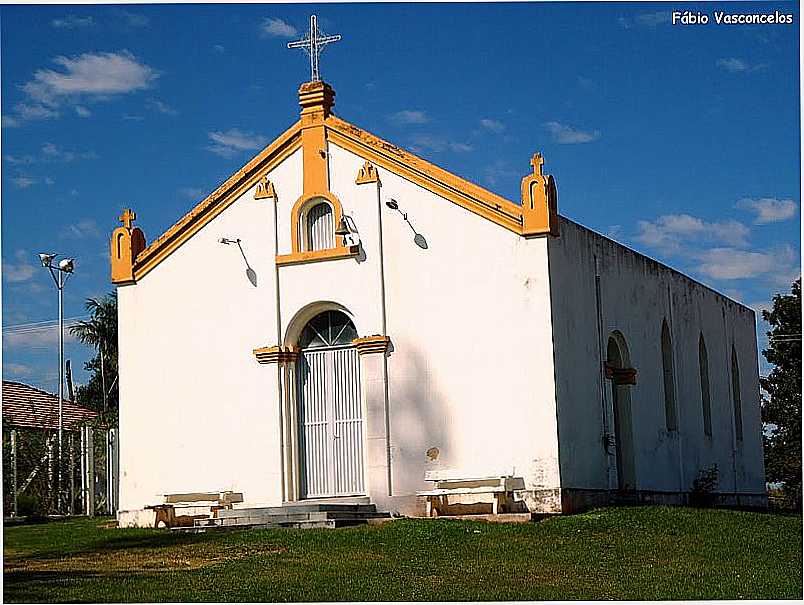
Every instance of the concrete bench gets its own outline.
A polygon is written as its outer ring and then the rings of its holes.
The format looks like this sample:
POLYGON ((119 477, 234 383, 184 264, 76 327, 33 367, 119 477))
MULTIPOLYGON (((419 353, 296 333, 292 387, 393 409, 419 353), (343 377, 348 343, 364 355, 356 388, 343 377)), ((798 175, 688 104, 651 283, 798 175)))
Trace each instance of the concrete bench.
POLYGON ((454 471, 427 471, 425 475, 425 480, 434 483, 434 488, 430 490, 417 492, 418 496, 426 497, 427 501, 426 512, 427 517, 437 516, 443 508, 449 505, 449 496, 480 494, 489 494, 493 495, 492 506, 492 514, 496 515, 506 510, 509 504, 513 499, 513 491, 524 489, 524 480, 520 477, 516 477, 508 475, 497 475, 473 477, 454 471))
POLYGON ((153 510, 155 514, 154 527, 159 527, 163 523, 167 528, 192 526, 195 519, 204 519, 217 517, 218 511, 232 509, 234 504, 244 502, 242 493, 227 491, 219 491, 215 492, 202 492, 162 494, 162 504, 146 506, 145 510, 153 510))
POLYGON ((163 504, 182 504, 187 505, 199 503, 213 502, 226 508, 232 508, 233 503, 243 503, 243 493, 228 491, 220 492, 199 492, 187 493, 163 494, 163 504))

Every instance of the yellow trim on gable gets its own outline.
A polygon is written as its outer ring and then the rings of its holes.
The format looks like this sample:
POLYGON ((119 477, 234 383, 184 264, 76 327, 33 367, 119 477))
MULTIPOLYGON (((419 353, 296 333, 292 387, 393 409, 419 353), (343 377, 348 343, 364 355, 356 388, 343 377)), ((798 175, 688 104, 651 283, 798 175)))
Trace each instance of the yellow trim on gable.
POLYGON ((229 206, 267 173, 287 158, 301 146, 300 121, 296 123, 228 179, 212 193, 203 200, 146 248, 136 256, 134 267, 134 281, 140 279, 149 272, 197 232, 229 206))
POLYGON ((326 121, 328 140, 341 147, 371 161, 375 164, 419 185, 428 190, 518 234, 522 234, 522 207, 457 176, 413 154, 334 116, 330 116, 326 121))
POLYGON ((342 213, 340 203, 329 191, 329 159, 326 144, 330 142, 361 157, 365 162, 356 180, 357 184, 379 182, 378 168, 383 168, 520 236, 558 235, 557 195, 554 178, 536 169, 523 180, 523 207, 449 172, 331 114, 334 92, 325 82, 304 83, 299 90, 301 117, 298 121, 136 256, 133 260, 132 281, 140 279, 230 205, 257 182, 261 183, 254 199, 276 197, 273 185, 267 178, 267 174, 299 148, 303 148, 303 196, 294 205, 291 218, 291 254, 276 255, 277 265, 282 265, 355 256, 350 247, 342 246, 327 251, 301 252, 299 238, 299 219, 305 203, 313 197, 324 197, 333 204, 335 224, 339 224, 342 213))

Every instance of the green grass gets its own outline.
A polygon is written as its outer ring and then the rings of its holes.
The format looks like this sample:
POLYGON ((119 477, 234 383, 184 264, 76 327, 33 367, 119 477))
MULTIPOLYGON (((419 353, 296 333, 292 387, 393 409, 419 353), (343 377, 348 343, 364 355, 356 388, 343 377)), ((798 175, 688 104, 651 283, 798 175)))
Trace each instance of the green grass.
POLYGON ((370 601, 407 600, 682 599, 793 599, 802 597, 802 516, 660 507, 599 509, 582 515, 553 518, 537 523, 512 525, 440 520, 400 520, 382 525, 333 530, 257 530, 214 534, 172 534, 164 530, 105 529, 102 521, 85 519, 6 528, 4 535, 4 597, 6 602, 167 601, 370 601))

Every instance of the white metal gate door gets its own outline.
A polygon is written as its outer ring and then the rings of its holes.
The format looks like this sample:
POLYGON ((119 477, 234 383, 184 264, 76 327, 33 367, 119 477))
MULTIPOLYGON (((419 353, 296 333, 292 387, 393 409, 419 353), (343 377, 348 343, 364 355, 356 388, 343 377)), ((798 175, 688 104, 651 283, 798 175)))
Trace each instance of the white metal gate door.
POLYGON ((322 350, 303 350, 299 357, 298 374, 298 399, 300 438, 302 498, 333 496, 358 495, 364 494, 363 451, 363 426, 358 355, 354 347, 322 350))

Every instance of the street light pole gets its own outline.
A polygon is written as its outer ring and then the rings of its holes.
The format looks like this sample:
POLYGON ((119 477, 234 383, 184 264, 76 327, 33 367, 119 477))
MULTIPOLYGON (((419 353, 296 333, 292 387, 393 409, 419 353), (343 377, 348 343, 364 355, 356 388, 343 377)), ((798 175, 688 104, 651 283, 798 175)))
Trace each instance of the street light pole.
POLYGON ((59 345, 59 360, 58 411, 58 470, 57 483, 58 505, 60 510, 62 503, 63 471, 63 387, 64 381, 63 377, 64 367, 63 317, 63 294, 64 280, 62 271, 57 272, 58 278, 57 282, 58 294, 59 345))
POLYGON ((39 256, 43 266, 50 271, 58 291, 59 358, 58 409, 58 451, 57 474, 57 507, 60 511, 62 506, 63 484, 63 396, 64 376, 63 299, 63 291, 67 280, 74 270, 75 263, 73 259, 62 259, 56 266, 53 262, 58 255, 54 254, 41 253, 39 256))

